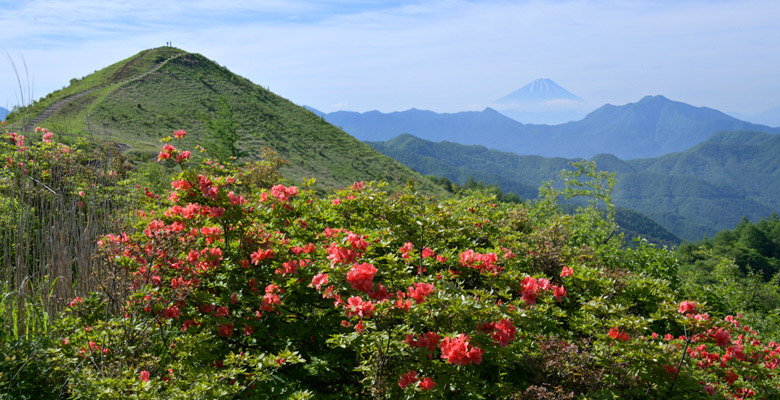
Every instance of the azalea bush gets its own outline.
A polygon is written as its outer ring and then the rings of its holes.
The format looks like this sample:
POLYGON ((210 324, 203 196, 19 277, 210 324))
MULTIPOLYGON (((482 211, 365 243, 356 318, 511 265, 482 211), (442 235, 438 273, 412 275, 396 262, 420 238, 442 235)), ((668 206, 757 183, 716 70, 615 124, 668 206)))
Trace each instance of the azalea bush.
POLYGON ((580 165, 570 177, 570 191, 557 192, 548 185, 541 200, 521 205, 496 202, 495 196, 479 192, 455 198, 435 199, 419 195, 412 185, 394 193, 378 182, 358 182, 324 197, 316 194, 307 183, 299 188, 283 181, 263 190, 244 180, 243 170, 208 159, 197 165, 189 151, 175 147, 187 132, 177 131, 159 153, 159 162, 177 165, 182 169, 165 192, 146 191, 136 211, 135 225, 100 238, 97 257, 107 263, 117 286, 126 288, 126 296, 104 291, 73 299, 58 326, 50 352, 64 378, 67 395, 76 398, 543 398, 766 398, 778 395, 778 344, 762 342, 762 335, 742 322, 739 315, 709 314, 706 302, 677 297, 674 254, 649 246, 625 250, 608 211, 605 217, 594 202, 569 216, 557 209, 556 196, 563 194, 584 195, 609 203, 609 176, 595 174, 589 165, 580 165), (119 313, 107 313, 110 303, 121 301, 119 313))

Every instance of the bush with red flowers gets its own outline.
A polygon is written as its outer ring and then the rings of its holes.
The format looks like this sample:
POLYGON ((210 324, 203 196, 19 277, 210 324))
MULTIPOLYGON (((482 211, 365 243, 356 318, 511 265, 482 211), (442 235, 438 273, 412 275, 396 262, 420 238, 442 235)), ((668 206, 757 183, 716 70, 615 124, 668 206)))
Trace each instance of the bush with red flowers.
MULTIPOLYGON (((592 398, 709 398, 714 395, 736 398, 778 396, 780 344, 769 342, 735 316, 709 315, 706 303, 676 297, 673 278, 657 274, 674 262, 671 252, 651 247, 625 250, 611 220, 593 204, 567 216, 556 207, 556 191, 547 186, 540 201, 523 204, 503 204, 483 192, 444 200, 421 196, 412 186, 391 194, 381 184, 360 182, 323 198, 307 188, 278 183, 269 189, 248 190, 238 171, 209 160, 198 167, 189 166, 191 156, 167 142, 158 159, 183 166, 168 192, 145 196, 133 227, 101 238, 98 255, 116 270, 115 281, 130 291, 115 316, 83 318, 85 305, 114 300, 98 293, 86 301, 75 301, 57 333, 67 339, 51 350, 68 372, 68 392, 74 397, 207 398, 535 398, 543 393, 592 398)), ((604 176, 585 163, 570 177, 598 183, 604 176)), ((608 190, 580 191, 576 194, 590 194, 609 203, 608 190)))

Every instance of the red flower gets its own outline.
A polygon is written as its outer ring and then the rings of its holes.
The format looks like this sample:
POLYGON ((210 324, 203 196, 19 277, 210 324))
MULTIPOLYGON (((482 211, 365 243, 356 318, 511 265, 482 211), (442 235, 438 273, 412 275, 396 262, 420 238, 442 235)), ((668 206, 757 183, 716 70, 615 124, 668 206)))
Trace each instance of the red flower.
POLYGON ((337 263, 348 264, 354 262, 357 258, 358 254, 352 250, 339 247, 336 243, 331 243, 327 250, 328 254, 327 259, 331 260, 333 263, 337 263))
POLYGON ((323 285, 327 285, 329 283, 328 280, 328 274, 318 273, 317 275, 312 278, 312 282, 310 286, 311 286, 315 288, 319 291, 323 285))
POLYGON ((489 253, 483 254, 477 253, 470 249, 460 254, 460 264, 463 266, 476 269, 482 272, 487 272, 492 273, 495 275, 502 271, 504 268, 496 265, 497 257, 495 253, 489 253))
POLYGON ((295 186, 290 187, 286 187, 280 184, 277 184, 271 188, 271 194, 280 201, 285 202, 289 200, 293 196, 298 195, 298 190, 295 186))
POLYGON ((439 335, 435 332, 427 332, 419 335, 419 339, 415 339, 415 335, 411 334, 407 334, 405 339, 403 342, 408 344, 412 347, 422 348, 426 348, 428 351, 428 357, 431 358, 434 351, 439 344, 441 340, 439 335))
POLYGON ((461 334, 454 338, 445 337, 439 345, 442 351, 441 358, 447 360, 449 364, 463 365, 467 365, 472 363, 477 364, 481 364, 482 358, 483 350, 469 345, 470 337, 464 334, 461 334))
POLYGON ((407 373, 402 375, 398 383, 399 385, 402 389, 413 383, 418 381, 417 375, 417 371, 410 370, 407 373))
POLYGON ((716 340, 716 345, 723 347, 731 345, 731 337, 729 331, 722 328, 719 328, 711 337, 716 340))
POLYGON ((83 299, 80 297, 75 297, 70 303, 70 307, 74 307, 79 304, 83 303, 83 299))
POLYGON ((493 325, 493 338, 499 345, 504 346, 508 346, 509 342, 514 340, 515 338, 516 329, 510 320, 506 319, 501 319, 493 325))
POLYGON ((141 371, 139 375, 139 379, 144 382, 148 382, 149 380, 150 374, 149 372, 144 370, 145 371, 141 371))
POLYGON ((354 264, 348 273, 346 278, 352 288, 366 293, 370 292, 373 287, 373 279, 378 270, 371 264, 367 263, 362 264, 354 264))
POLYGON ((436 290, 432 284, 424 283, 414 283, 413 287, 411 286, 407 288, 408 296, 416 301, 416 305, 425 302, 425 297, 426 297, 436 290))
POLYGON ((560 274, 561 277, 567 277, 572 275, 573 273, 573 269, 566 266, 563 266, 562 270, 560 274))
POLYGON ((679 304, 678 312, 682 314, 686 314, 695 312, 697 306, 695 302, 685 301, 684 301, 679 304))
POLYGON ((223 325, 219 326, 218 330, 218 334, 227 338, 229 338, 232 336, 234 323, 230 323, 223 325))
POLYGON ((362 318, 369 318, 374 310, 374 304, 370 301, 363 301, 362 297, 354 296, 347 299, 347 316, 350 317, 354 316, 358 316, 362 318))
POLYGON ((430 377, 426 377, 419 381, 418 383, 419 387, 424 390, 430 390, 434 388, 436 384, 435 383, 430 377))
POLYGON ((257 251, 251 254, 251 256, 252 264, 257 265, 258 265, 261 260, 273 258, 274 254, 273 250, 271 249, 266 250, 258 249, 257 251))
POLYGON ((273 311, 275 306, 282 304, 278 295, 281 291, 279 287, 273 284, 269 284, 265 289, 265 294, 260 308, 264 311, 273 311))
POLYGON ((274 270, 276 274, 283 274, 281 275, 285 276, 288 274, 293 274, 297 273, 299 265, 297 261, 295 260, 289 260, 291 261, 284 262, 282 266, 284 267, 282 268, 274 270))
POLYGON ((620 331, 621 330, 617 327, 612 327, 614 328, 611 328, 608 334, 612 339, 617 340, 627 341, 631 339, 630 338, 628 334, 624 332, 620 331))
POLYGON ((421 254, 423 258, 433 257, 436 254, 430 248, 426 247, 424 247, 421 254))
POLYGON ((559 287, 554 285, 552 286, 553 294, 558 302, 562 301, 561 300, 561 297, 565 297, 567 294, 563 285, 559 287))
POLYGON ((354 250, 358 251, 362 251, 366 250, 368 246, 368 242, 365 241, 365 236, 361 235, 357 235, 351 232, 347 234, 347 239, 350 243, 354 250))
POLYGON ((529 305, 535 305, 538 294, 537 292, 539 288, 538 284, 536 279, 531 277, 525 277, 521 282, 523 287, 521 291, 521 295, 524 302, 529 305))
POLYGON ((184 151, 180 153, 179 153, 176 158, 176 161, 180 163, 185 160, 189 159, 191 156, 191 152, 189 151, 184 151))
POLYGON ((183 130, 178 130, 173 133, 176 138, 180 139, 184 138, 187 134, 187 132, 183 130))
POLYGON ((411 256, 407 254, 413 250, 413 244, 410 242, 406 242, 399 250, 402 254, 402 258, 407 259, 411 256))
POLYGON ((734 383, 739 377, 738 375, 733 372, 734 371, 729 370, 729 371, 725 377, 724 376, 724 381, 725 381, 730 385, 734 383))
POLYGON ((173 307, 168 307, 162 310, 160 314, 161 317, 166 319, 170 319, 177 318, 181 315, 181 313, 180 309, 176 306, 171 306, 173 307))

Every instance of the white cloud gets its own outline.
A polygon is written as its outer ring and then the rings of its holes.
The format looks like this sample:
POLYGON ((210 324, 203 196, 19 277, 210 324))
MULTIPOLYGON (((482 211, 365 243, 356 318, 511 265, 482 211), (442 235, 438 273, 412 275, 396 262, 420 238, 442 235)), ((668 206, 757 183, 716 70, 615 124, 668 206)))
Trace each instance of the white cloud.
MULTIPOLYGON (((150 47, 156 47, 168 41, 188 51, 199 52, 251 80, 299 103, 327 109, 338 100, 362 111, 373 109, 388 111, 415 107, 447 112, 479 107, 540 77, 548 77, 592 103, 635 101, 647 94, 663 94, 677 100, 748 113, 780 104, 780 57, 774 42, 780 33, 776 18, 780 13, 780 3, 769 0, 727 1, 477 1, 448 0, 386 3, 382 5, 357 1, 169 2, 113 2, 82 0, 78 1, 34 1, 15 4, 0 16, 3 31, 0 45, 15 55, 22 52, 36 78, 38 96, 67 84, 68 79, 81 76, 150 47)), ((0 104, 9 90, 7 79, 0 83, 0 104)), ((5 66, 0 66, 1 76, 7 76, 5 66)))

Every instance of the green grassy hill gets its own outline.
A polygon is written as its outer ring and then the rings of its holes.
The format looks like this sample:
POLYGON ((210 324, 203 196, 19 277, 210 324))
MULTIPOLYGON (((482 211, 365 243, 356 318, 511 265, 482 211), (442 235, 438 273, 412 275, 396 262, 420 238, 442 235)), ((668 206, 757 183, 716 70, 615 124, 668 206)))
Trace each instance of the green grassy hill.
POLYGON ((183 128, 189 133, 184 144, 191 148, 197 144, 206 145, 208 135, 205 120, 218 118, 216 112, 223 99, 229 106, 240 137, 239 147, 250 152, 250 158, 259 156, 262 146, 267 146, 277 151, 289 164, 281 171, 287 179, 317 178, 318 186, 325 189, 348 185, 357 180, 383 180, 400 187, 410 179, 420 182, 420 190, 437 194, 442 190, 407 168, 329 124, 320 117, 261 87, 198 54, 187 53, 179 49, 164 47, 144 51, 78 80, 66 88, 48 95, 33 105, 10 115, 9 120, 16 129, 44 126, 55 132, 102 137, 130 146, 124 153, 138 162, 153 159, 160 148, 159 139, 183 128))

